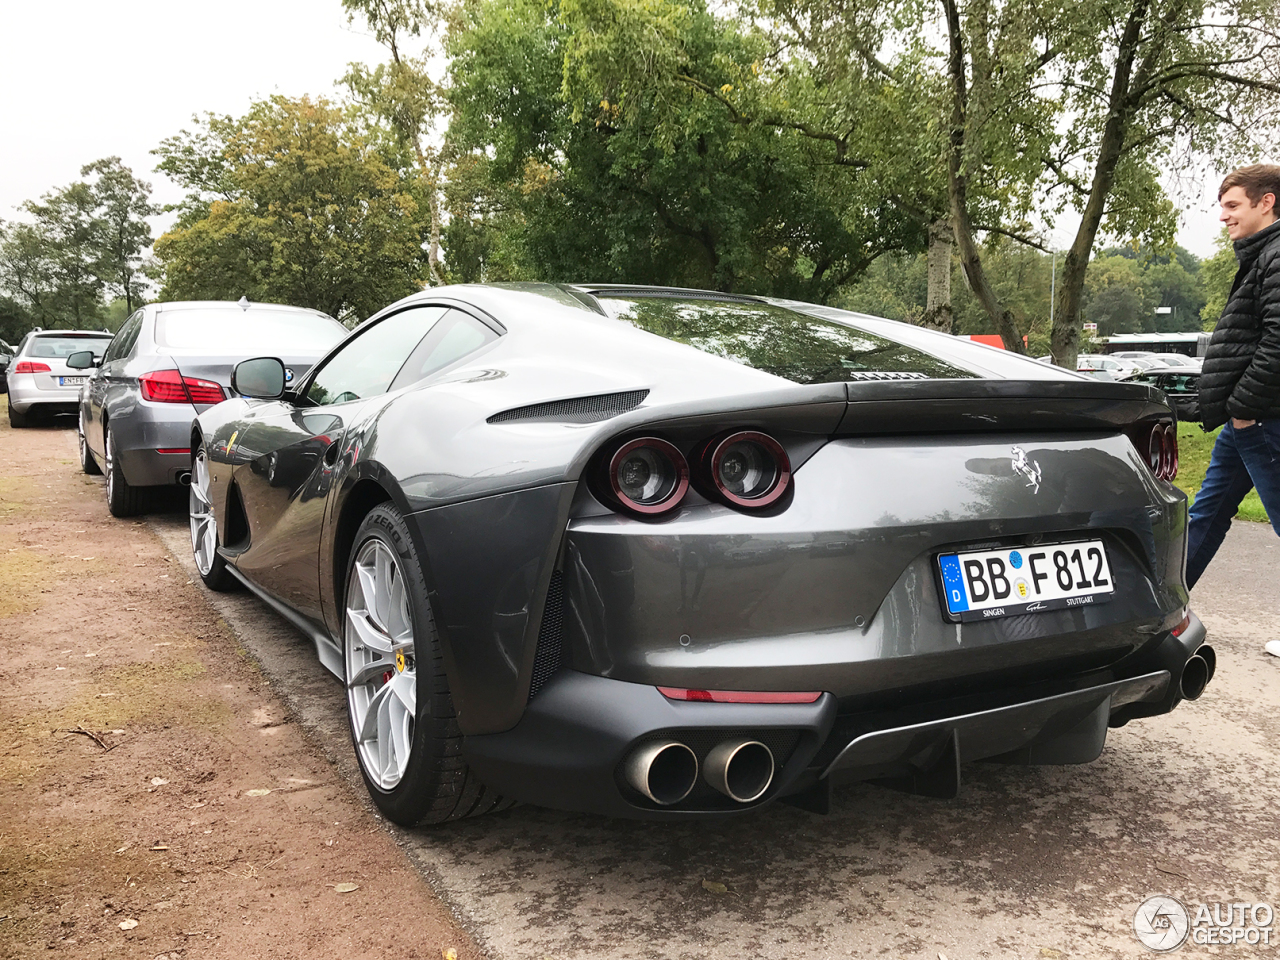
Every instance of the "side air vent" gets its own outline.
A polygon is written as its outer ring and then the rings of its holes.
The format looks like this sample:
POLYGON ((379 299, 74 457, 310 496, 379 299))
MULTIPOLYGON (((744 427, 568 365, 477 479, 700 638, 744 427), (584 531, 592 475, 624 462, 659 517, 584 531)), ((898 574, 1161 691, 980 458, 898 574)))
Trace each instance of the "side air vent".
POLYGON ((563 576, 561 571, 555 570, 551 578, 540 628, 529 694, 530 700, 560 667, 562 651, 563 612, 563 576))
POLYGON ((627 412, 639 406, 649 393, 648 389, 574 398, 531 405, 502 411, 487 418, 487 423, 523 422, 527 423, 552 422, 583 424, 599 422, 627 412))
POLYGON ((852 371, 846 375, 848 380, 853 382, 864 381, 888 381, 927 380, 931 378, 926 374, 918 372, 863 371, 852 371))

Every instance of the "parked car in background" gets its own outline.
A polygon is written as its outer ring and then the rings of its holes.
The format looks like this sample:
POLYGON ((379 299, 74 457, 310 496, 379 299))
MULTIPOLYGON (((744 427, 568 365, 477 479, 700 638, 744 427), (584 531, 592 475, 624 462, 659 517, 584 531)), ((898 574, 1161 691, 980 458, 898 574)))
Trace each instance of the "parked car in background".
POLYGON ((375 315, 292 385, 278 359, 250 359, 234 370, 237 397, 203 412, 194 423, 190 523, 196 568, 214 590, 244 582, 313 639, 320 661, 345 684, 355 756, 376 806, 398 824, 437 823, 498 809, 514 800, 614 816, 680 819, 747 813, 778 798, 823 810, 832 780, 872 780, 930 796, 955 796, 964 761, 1070 764, 1096 759, 1111 728, 1198 697, 1214 668, 1183 579, 1187 498, 1175 486, 1177 435, 1167 401, 1148 384, 1106 383, 919 327, 794 301, 665 288, 521 284, 430 288, 375 315))
POLYGON ((23 338, 7 370, 8 415, 11 428, 27 427, 34 417, 45 414, 76 412, 79 392, 87 378, 83 369, 71 367, 66 360, 75 353, 101 357, 113 335, 103 331, 71 330, 34 330, 23 338))
POLYGON ((1178 417, 1179 421, 1198 422, 1202 419, 1199 401, 1199 385, 1200 373, 1199 369, 1185 369, 1174 367, 1162 367, 1146 371, 1134 378, 1134 382, 1148 383, 1163 391, 1178 417))
POLYGON ((347 334, 346 327, 319 311, 244 301, 238 302, 170 302, 145 305, 126 320, 101 358, 84 352, 70 359, 81 372, 92 371, 80 394, 78 430, 81 464, 86 474, 105 472, 108 507, 115 517, 129 516, 144 509, 150 488, 187 481, 189 476, 191 424, 196 415, 227 398, 233 365, 247 357, 266 354, 279 358, 292 378, 304 376, 314 362, 347 334))
POLYGON ((1203 359, 1198 357, 1188 357, 1184 355, 1175 353, 1160 353, 1151 355, 1151 359, 1158 360, 1167 367, 1184 371, 1199 373, 1202 369, 1203 359))
POLYGON ((1131 360, 1125 359, 1119 359, 1109 356, 1081 354, 1077 359, 1077 372, 1086 374, 1096 379, 1107 381, 1121 381, 1130 379, 1142 369, 1131 360))
POLYGON ((0 340, 0 393, 7 393, 7 372, 10 365, 16 352, 16 349, 3 340, 0 340))

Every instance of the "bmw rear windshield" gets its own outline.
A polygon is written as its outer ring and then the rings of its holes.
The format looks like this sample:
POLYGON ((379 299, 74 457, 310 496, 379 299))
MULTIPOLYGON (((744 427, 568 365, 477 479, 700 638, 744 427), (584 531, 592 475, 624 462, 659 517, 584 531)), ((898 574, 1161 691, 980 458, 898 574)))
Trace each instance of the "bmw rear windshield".
POLYGON ((976 375, 921 351, 873 333, 759 301, 700 298, 676 295, 646 296, 599 291, 595 297, 609 316, 651 333, 802 385, 870 379, 972 379, 976 375))
POLYGON ((111 339, 112 334, 72 333, 60 334, 35 335, 27 346, 25 353, 27 357, 51 359, 63 359, 74 353, 86 350, 92 350, 96 357, 111 339))
POLYGON ((298 311, 189 308, 161 310, 156 318, 155 337, 157 345, 162 348, 199 351, 212 355, 231 354, 322 354, 344 337, 347 331, 335 320, 324 315, 298 311))

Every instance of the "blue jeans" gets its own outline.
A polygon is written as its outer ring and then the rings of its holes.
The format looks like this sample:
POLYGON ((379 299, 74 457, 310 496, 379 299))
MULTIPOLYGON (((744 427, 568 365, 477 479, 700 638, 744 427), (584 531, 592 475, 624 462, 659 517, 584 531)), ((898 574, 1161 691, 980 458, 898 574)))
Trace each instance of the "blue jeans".
POLYGON ((1241 503, 1250 490, 1256 488, 1276 532, 1280 535, 1280 420, 1267 420, 1250 427, 1236 429, 1230 421, 1223 427, 1214 447, 1204 482, 1191 508, 1188 535, 1187 582, 1188 589, 1197 582, 1221 545, 1241 503))

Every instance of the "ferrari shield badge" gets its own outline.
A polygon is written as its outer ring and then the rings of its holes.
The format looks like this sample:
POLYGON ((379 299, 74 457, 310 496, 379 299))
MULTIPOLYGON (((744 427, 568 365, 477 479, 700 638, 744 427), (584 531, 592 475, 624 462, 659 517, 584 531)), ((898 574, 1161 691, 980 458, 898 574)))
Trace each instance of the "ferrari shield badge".
POLYGON ((1027 480, 1026 486, 1033 489, 1033 493, 1038 493, 1041 476, 1041 469, 1037 461, 1029 460, 1025 451, 1018 445, 1011 448, 1013 471, 1027 480))

